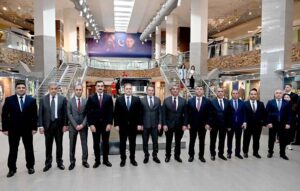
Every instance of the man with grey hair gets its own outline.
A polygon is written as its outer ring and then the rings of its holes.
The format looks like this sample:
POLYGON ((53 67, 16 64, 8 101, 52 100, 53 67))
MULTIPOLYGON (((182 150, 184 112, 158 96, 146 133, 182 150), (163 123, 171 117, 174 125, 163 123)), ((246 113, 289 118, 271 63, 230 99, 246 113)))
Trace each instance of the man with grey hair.
POLYGON ((77 138, 78 132, 80 135, 82 150, 82 165, 87 168, 89 168, 89 164, 87 163, 88 155, 88 148, 87 144, 88 130, 87 123, 86 106, 87 100, 84 98, 82 98, 83 87, 80 83, 74 86, 75 93, 74 97, 69 100, 67 107, 67 112, 70 126, 69 130, 70 148, 70 163, 69 170, 73 170, 75 166, 76 159, 75 158, 75 153, 77 138))
POLYGON ((50 82, 48 85, 48 89, 49 93, 40 99, 39 110, 39 117, 38 124, 40 133, 45 135, 46 157, 45 166, 43 170, 45 172, 49 170, 52 166, 52 149, 54 138, 56 143, 56 159, 57 165, 59 169, 64 170, 63 159, 62 161, 63 148, 62 144, 63 138, 63 133, 67 131, 68 120, 67 119, 67 102, 66 98, 58 94, 58 84, 55 82, 50 82))

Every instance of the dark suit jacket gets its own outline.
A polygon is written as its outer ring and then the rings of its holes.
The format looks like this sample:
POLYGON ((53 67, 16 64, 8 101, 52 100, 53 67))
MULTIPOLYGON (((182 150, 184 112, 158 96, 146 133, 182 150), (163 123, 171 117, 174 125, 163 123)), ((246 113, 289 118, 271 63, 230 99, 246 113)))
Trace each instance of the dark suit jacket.
POLYGON ((154 100, 153 104, 153 108, 150 108, 147 97, 146 95, 145 97, 141 99, 141 102, 143 110, 143 122, 144 128, 158 127, 159 126, 157 125, 162 123, 161 116, 161 103, 160 99, 154 96, 153 95, 154 100))
POLYGON ((210 114, 211 108, 212 107, 211 104, 210 100, 204 97, 202 97, 202 100, 200 109, 198 112, 196 105, 196 97, 194 97, 190 99, 189 98, 187 106, 188 114, 188 123, 191 127, 192 128, 205 128, 203 127, 207 124, 211 125, 211 118, 210 114))
POLYGON ((109 124, 113 125, 113 103, 111 95, 103 94, 101 109, 100 110, 100 105, 97 93, 95 93, 95 94, 89 97, 87 103, 86 107, 87 113, 87 122, 89 126, 94 125, 95 125, 96 128, 104 128, 109 124))
POLYGON ((34 130, 37 130, 37 108, 36 99, 35 99, 28 95, 25 96, 25 101, 22 113, 19 104, 17 95, 13 95, 11 96, 6 98, 3 106, 2 113, 2 131, 15 132, 20 132, 18 133, 26 132, 34 130))
POLYGON ((124 95, 120 97, 119 97, 116 99, 114 115, 114 125, 120 127, 120 130, 123 130, 127 128, 135 128, 132 130, 136 130, 136 127, 139 125, 143 125, 142 106, 140 100, 140 98, 133 96, 132 95, 131 101, 131 105, 129 111, 126 105, 125 97, 124 95))
POLYGON ((245 114, 243 108, 242 110, 244 102, 242 100, 238 99, 238 107, 237 111, 235 110, 234 105, 234 100, 232 99, 230 100, 231 114, 231 127, 234 128, 241 128, 241 127, 245 120, 244 117, 245 119, 245 114))
POLYGON ((74 95, 74 97, 70 99, 67 105, 67 112, 69 121, 71 126, 75 128, 77 127, 75 126, 82 124, 85 126, 87 125, 86 108, 87 99, 81 98, 80 109, 80 110, 78 113, 77 102, 74 95))
POLYGON ((256 112, 253 112, 252 108, 250 104, 250 100, 244 102, 243 109, 245 113, 245 119, 244 119, 247 124, 247 128, 250 127, 261 127, 266 125, 266 112, 265 107, 263 102, 259 101, 257 101, 257 105, 256 112))
POLYGON ((230 128, 231 126, 231 111, 232 113, 230 105, 229 100, 228 100, 224 98, 223 97, 224 109, 223 111, 220 106, 217 98, 216 98, 211 101, 212 106, 211 115, 212 124, 212 128, 230 128))
MULTIPOLYGON (((50 127, 51 121, 51 116, 50 97, 49 99, 50 94, 48 94, 41 98, 39 106, 39 127, 44 127, 45 131, 46 130, 50 127)), ((68 125, 67 110, 67 102, 66 98, 58 94, 57 93, 58 98, 56 99, 58 100, 57 107, 57 111, 58 119, 57 117, 58 123, 58 127, 62 129, 63 127, 68 125)))
POLYGON ((283 124, 291 124, 292 117, 291 106, 288 102, 282 99, 282 101, 280 111, 278 109, 276 99, 271 99, 273 100, 269 100, 266 107, 267 117, 266 124, 272 123, 273 124, 279 122, 280 122, 283 124))
POLYGON ((162 108, 162 124, 168 126, 168 128, 180 128, 184 125, 188 125, 187 110, 186 100, 181 97, 178 96, 178 104, 176 112, 173 108, 172 97, 173 96, 168 96, 164 101, 162 108))

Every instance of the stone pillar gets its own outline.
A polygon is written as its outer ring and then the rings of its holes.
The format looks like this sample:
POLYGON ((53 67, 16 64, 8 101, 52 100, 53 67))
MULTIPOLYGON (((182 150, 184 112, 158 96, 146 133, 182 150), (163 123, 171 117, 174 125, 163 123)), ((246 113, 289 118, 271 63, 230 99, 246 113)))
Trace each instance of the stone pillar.
POLYGON ((222 56, 224 56, 228 55, 228 38, 224 38, 224 43, 222 45, 222 51, 221 49, 222 56))
POLYGON ((85 23, 84 21, 80 21, 79 28, 79 51, 82 55, 86 55, 86 45, 85 30, 85 23))
POLYGON ((155 37, 155 59, 159 59, 161 54, 161 28, 159 27, 156 28, 155 37))
POLYGON ((253 49, 253 38, 251 37, 249 37, 249 51, 252 51, 253 49))
POLYGON ((207 42, 207 38, 208 16, 208 0, 191 0, 191 27, 190 32, 191 30, 190 51, 190 65, 194 65, 196 70, 195 71, 196 76, 200 74, 201 78, 206 78, 207 72, 208 47, 207 42))
POLYGON ((34 60, 35 66, 34 70, 36 73, 37 77, 45 77, 52 69, 52 68, 56 66, 56 42, 55 19, 55 0, 34 0, 34 45, 35 52, 34 56, 34 60))
POLYGON ((178 55, 177 54, 177 46, 178 26, 178 22, 176 16, 172 15, 168 15, 170 16, 167 16, 166 27, 166 54, 178 55))
POLYGON ((261 56, 260 77, 261 81, 260 86, 260 97, 262 101, 267 102, 267 100, 272 99, 276 89, 283 89, 283 77, 281 73, 274 72, 277 70, 281 70, 285 68, 290 66, 291 62, 291 49, 293 13, 293 0, 288 0, 284 1, 280 0, 262 0, 262 35, 261 56))
POLYGON ((77 47, 77 20, 78 12, 73 8, 65 8, 63 12, 64 31, 64 50, 67 52, 73 52, 78 50, 77 47))

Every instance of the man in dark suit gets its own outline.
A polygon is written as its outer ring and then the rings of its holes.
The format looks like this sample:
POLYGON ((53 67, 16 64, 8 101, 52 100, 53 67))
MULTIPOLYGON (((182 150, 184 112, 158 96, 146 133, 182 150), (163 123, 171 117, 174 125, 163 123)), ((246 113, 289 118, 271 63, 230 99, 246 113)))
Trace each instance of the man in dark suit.
POLYGON ((70 163, 69 170, 73 170, 75 166, 76 159, 75 158, 75 154, 77 138, 78 132, 80 135, 82 151, 82 165, 87 168, 89 168, 89 164, 87 162, 88 156, 88 152, 87 139, 88 133, 86 111, 86 104, 87 100, 83 98, 82 97, 83 88, 81 84, 79 84, 74 86, 75 92, 75 96, 70 100, 69 101, 67 107, 68 117, 70 126, 69 129, 70 149, 69 153, 70 157, 70 163))
POLYGON ((33 174, 35 172, 34 167, 35 162, 33 146, 33 134, 35 134, 37 130, 37 107, 36 100, 30 96, 26 94, 26 86, 24 82, 17 82, 15 88, 16 90, 16 94, 6 98, 2 111, 2 133, 8 136, 9 146, 8 166, 9 170, 7 177, 12 177, 16 173, 17 169, 16 164, 19 144, 21 137, 23 142, 25 150, 26 161, 26 165, 29 174, 33 174))
POLYGON ((162 118, 163 128, 165 132, 166 136, 166 155, 165 162, 169 162, 170 161, 171 153, 171 148, 173 136, 174 133, 175 135, 175 150, 174 157, 176 161, 181 162, 183 161, 180 157, 181 149, 181 140, 185 130, 187 129, 187 108, 185 99, 179 96, 179 87, 176 83, 170 87, 171 95, 165 99, 162 108, 162 118))
POLYGON ((149 135, 151 135, 152 139, 153 147, 153 151, 152 155, 153 159, 156 163, 160 163, 160 161, 157 156, 158 150, 158 132, 160 131, 161 127, 161 102, 159 98, 155 96, 154 95, 154 87, 152 86, 147 86, 147 96, 144 97, 141 101, 142 106, 143 110, 143 148, 145 156, 143 163, 148 163, 149 159, 148 143, 149 139, 149 135))
POLYGON ((120 167, 124 167, 126 163, 126 144, 127 138, 129 139, 130 161, 133 166, 137 166, 138 165, 135 159, 136 137, 138 131, 142 131, 143 120, 142 111, 142 106, 139 98, 132 95, 132 85, 128 83, 124 85, 124 90, 125 94, 122 96, 116 99, 115 108, 114 118, 114 122, 115 128, 119 131, 120 141, 120 150, 121 158, 120 167))
POLYGON ((210 100, 209 100, 203 96, 204 94, 203 86, 197 85, 195 89, 195 92, 196 96, 190 99, 189 100, 187 105, 188 115, 188 128, 190 132, 189 156, 188 162, 192 162, 194 159, 194 153, 195 155, 194 146, 196 141, 197 135, 198 133, 199 143, 199 160, 202 162, 206 162, 204 155, 205 142, 206 130, 210 129, 210 115, 211 105, 210 100))
POLYGON ((253 136, 253 154, 256 158, 260 159, 261 157, 258 152, 259 151, 260 139, 262 128, 265 124, 266 111, 265 108, 264 103, 258 100, 257 99, 257 91, 254 87, 253 89, 251 89, 249 94, 250 100, 244 102, 242 110, 244 110, 245 115, 244 122, 245 122, 243 140, 243 149, 244 157, 248 159, 249 143, 250 145, 251 136, 253 136))
POLYGON ((230 120, 231 110, 230 105, 228 100, 224 98, 224 89, 222 88, 217 88, 217 98, 216 98, 211 101, 212 107, 211 113, 212 111, 211 118, 212 123, 211 125, 212 127, 210 131, 210 144, 211 160, 215 160, 216 151, 215 150, 216 140, 219 133, 219 144, 218 148, 219 152, 218 153, 218 157, 224 160, 228 160, 224 157, 224 146, 227 129, 230 127, 230 120))
POLYGON ((286 84, 285 87, 285 91, 284 89, 285 93, 284 91, 285 94, 289 94, 291 98, 292 104, 297 104, 298 98, 298 94, 297 94, 293 92, 292 91, 292 85, 290 84, 286 84))
POLYGON ((231 158, 232 150, 232 144, 234 134, 235 136, 235 156, 240 159, 244 159, 243 158, 240 154, 241 146, 241 137, 243 129, 244 128, 246 124, 244 122, 244 113, 242 109, 243 103, 243 101, 239 99, 239 91, 237 90, 232 90, 232 99, 230 100, 231 114, 231 126, 228 130, 227 139, 227 149, 228 147, 227 154, 227 158, 229 159, 231 158))
POLYGON ((39 121, 38 119, 40 133, 45 135, 46 155, 45 166, 43 170, 45 172, 49 170, 52 166, 52 149, 54 139, 56 144, 56 159, 57 165, 59 169, 63 170, 65 169, 62 158, 63 152, 63 144, 62 146, 63 138, 63 133, 68 130, 67 124, 68 126, 67 109, 67 102, 66 98, 58 94, 58 84, 55 82, 50 82, 48 85, 49 94, 48 94, 41 98, 39 106, 39 121))
POLYGON ((279 136, 280 152, 280 157, 288 161, 288 157, 286 155, 285 150, 289 140, 289 133, 288 129, 290 129, 292 112, 291 110, 291 106, 286 100, 282 99, 284 93, 280 90, 276 90, 275 93, 275 99, 269 100, 266 107, 267 115, 267 126, 269 129, 269 136, 268 147, 269 149, 267 157, 270 158, 273 156, 274 151, 273 151, 276 138, 277 134, 279 136))
POLYGON ((93 145, 95 158, 95 162, 92 168, 97 168, 101 164, 100 157, 100 137, 102 134, 103 152, 103 164, 110 168, 113 165, 108 161, 109 147, 109 137, 113 122, 113 102, 111 96, 104 93, 105 85, 103 81, 96 81, 95 86, 96 93, 88 99, 86 108, 87 110, 87 121, 93 135, 93 145))

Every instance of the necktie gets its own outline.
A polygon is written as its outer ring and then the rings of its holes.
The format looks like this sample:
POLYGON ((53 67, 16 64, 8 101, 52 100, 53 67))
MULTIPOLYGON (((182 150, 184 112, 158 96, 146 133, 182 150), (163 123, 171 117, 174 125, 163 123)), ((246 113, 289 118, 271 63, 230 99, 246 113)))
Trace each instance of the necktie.
POLYGON ((237 104, 237 100, 234 100, 234 108, 236 112, 238 108, 237 104))
POLYGON ((277 104, 278 110, 279 112, 281 108, 281 100, 279 99, 277 104))
POLYGON ((150 96, 150 108, 152 109, 154 105, 152 100, 152 96, 150 96))
POLYGON ((252 109, 254 113, 256 110, 255 105, 253 100, 252 103, 252 109))
POLYGON ((77 106, 78 112, 80 112, 81 102, 80 103, 80 98, 78 98, 78 105, 77 106))
POLYGON ((23 96, 20 96, 20 105, 21 113, 23 110, 24 104, 23 100, 23 96))
POLYGON ((219 101, 221 109, 224 110, 223 103, 221 99, 219 101))
POLYGON ((173 110, 176 111, 176 97, 174 97, 173 106, 173 110))
POLYGON ((99 106, 101 110, 102 107, 102 94, 99 94, 99 106))
POLYGON ((197 110, 199 111, 201 106, 201 102, 200 98, 197 98, 197 110))
POLYGON ((51 105, 50 103, 51 111, 51 121, 54 121, 55 119, 55 96, 52 96, 51 105))
POLYGON ((128 110, 130 110, 131 102, 130 104, 130 99, 129 98, 131 97, 127 96, 127 106, 128 110))

